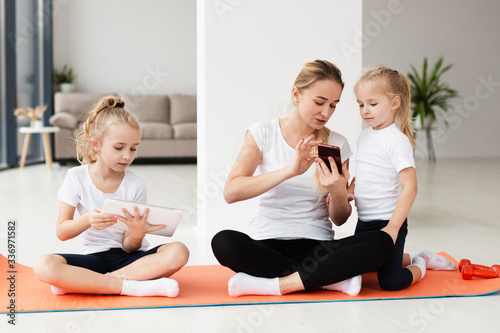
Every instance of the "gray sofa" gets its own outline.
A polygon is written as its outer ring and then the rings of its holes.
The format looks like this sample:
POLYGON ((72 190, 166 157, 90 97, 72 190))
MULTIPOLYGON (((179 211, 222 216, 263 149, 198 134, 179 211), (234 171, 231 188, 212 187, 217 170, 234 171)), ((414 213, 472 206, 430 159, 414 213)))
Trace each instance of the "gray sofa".
MULTIPOLYGON (((174 94, 170 96, 164 95, 127 95, 121 96, 125 102, 125 109, 135 115, 140 124, 142 132, 141 142, 138 151, 137 158, 195 158, 197 150, 196 95, 187 95, 174 94)), ((76 160, 76 145, 74 139, 79 132, 81 132, 88 112, 101 98, 111 94, 77 93, 63 93, 57 92, 54 98, 54 115, 48 120, 52 125, 60 128, 59 132, 55 134, 55 140, 54 159, 59 160, 76 160)))

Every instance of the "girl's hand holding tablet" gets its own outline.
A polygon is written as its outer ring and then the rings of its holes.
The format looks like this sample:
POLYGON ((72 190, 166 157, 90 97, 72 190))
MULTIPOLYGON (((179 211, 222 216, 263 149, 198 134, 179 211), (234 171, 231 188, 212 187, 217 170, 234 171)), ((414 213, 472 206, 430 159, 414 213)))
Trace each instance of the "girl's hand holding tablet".
POLYGON ((150 210, 146 209, 143 216, 140 216, 139 210, 136 205, 134 208, 134 215, 132 215, 123 207, 122 211, 126 217, 116 216, 120 221, 126 224, 129 229, 130 234, 135 237, 142 239, 145 235, 147 233, 153 232, 167 227, 163 224, 156 225, 152 225, 147 223, 148 217, 150 210))
POLYGON ((100 230, 105 229, 117 223, 117 218, 115 215, 102 213, 100 209, 95 209, 87 213, 88 214, 89 222, 92 227, 97 230, 100 230))

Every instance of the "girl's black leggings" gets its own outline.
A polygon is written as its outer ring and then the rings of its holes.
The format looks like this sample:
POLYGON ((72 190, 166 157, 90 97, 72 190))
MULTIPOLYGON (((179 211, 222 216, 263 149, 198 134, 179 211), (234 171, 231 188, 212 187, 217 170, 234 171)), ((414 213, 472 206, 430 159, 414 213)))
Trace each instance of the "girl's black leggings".
MULTIPOLYGON (((408 231, 408 224, 406 219, 399 231, 398 235, 391 258, 377 270, 378 281, 382 289, 391 291, 395 291, 404 289, 411 285, 413 281, 413 275, 409 269, 403 267, 403 257, 405 241, 408 231)), ((383 228, 388 224, 389 220, 380 220, 364 222, 359 219, 355 230, 355 234, 362 234, 366 232, 371 232, 374 230, 379 230, 383 228)))
POLYGON ((391 258, 394 245, 391 237, 386 233, 379 230, 363 233, 338 240, 322 241, 309 239, 281 240, 277 239, 255 240, 243 233, 231 230, 223 230, 215 235, 212 241, 212 249, 216 258, 220 263, 236 272, 243 272, 253 276, 270 278, 283 277, 298 272, 304 285, 306 291, 345 280, 351 277, 376 270, 391 258))

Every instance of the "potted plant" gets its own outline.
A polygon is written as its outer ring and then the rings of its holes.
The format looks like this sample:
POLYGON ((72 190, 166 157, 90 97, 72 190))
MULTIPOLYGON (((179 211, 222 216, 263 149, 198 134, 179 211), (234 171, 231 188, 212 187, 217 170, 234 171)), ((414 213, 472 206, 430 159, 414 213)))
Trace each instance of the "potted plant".
POLYGON ((74 90, 74 87, 73 82, 75 78, 75 75, 73 74, 73 70, 72 68, 67 66, 68 65, 64 65, 63 70, 59 71, 55 69, 53 71, 53 75, 54 83, 58 86, 60 91, 65 92, 70 92, 74 90))
MULTIPOLYGON (((411 66, 411 73, 407 73, 411 86, 412 118, 419 118, 420 124, 420 128, 427 131, 431 130, 433 125, 437 118, 439 111, 443 112, 447 112, 451 107, 449 100, 458 96, 457 90, 452 89, 445 83, 441 81, 441 76, 453 66, 452 64, 442 67, 444 59, 440 57, 433 66, 432 70, 428 74, 428 62, 425 56, 421 73, 418 72, 414 66, 411 66)), ((444 120, 446 126, 449 124, 444 120)))

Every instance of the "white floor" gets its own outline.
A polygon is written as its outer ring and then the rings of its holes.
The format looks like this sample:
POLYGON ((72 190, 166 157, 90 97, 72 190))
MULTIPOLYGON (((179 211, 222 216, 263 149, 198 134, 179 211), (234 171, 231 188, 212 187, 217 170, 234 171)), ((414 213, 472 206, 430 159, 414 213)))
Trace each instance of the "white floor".
MULTIPOLYGON (((318 332, 322 331, 347 332, 367 331, 374 332, 441 332, 445 330, 490 332, 498 331, 500 294, 479 297, 449 298, 309 304, 281 304, 254 306, 222 306, 212 307, 22 314, 17 314, 16 332, 113 332, 163 331, 174 332, 318 332)), ((495 159, 439 160, 435 166, 422 162, 418 166, 419 194, 409 219, 410 227, 406 248, 411 251, 425 247, 433 251, 446 251, 458 259, 469 258, 474 262, 487 265, 500 264, 500 224, 497 211, 500 195, 500 158, 495 159)), ((30 266, 40 254, 56 252, 78 252, 79 239, 62 242, 56 238, 54 229, 58 208, 57 191, 67 169, 56 164, 51 172, 42 165, 29 166, 23 170, 11 169, 0 172, 0 253, 6 255, 7 220, 13 218, 18 221, 17 238, 17 254, 19 263, 30 266)), ((130 168, 148 183, 149 202, 183 208, 187 211, 186 217, 173 238, 183 242, 192 250, 189 265, 216 263, 209 246, 210 239, 199 233, 196 227, 196 165, 135 165, 130 168)), ((0 332, 15 331, 7 322, 7 316, 0 316, 0 332)), ((163 238, 153 236, 151 243, 160 243, 163 238)))

